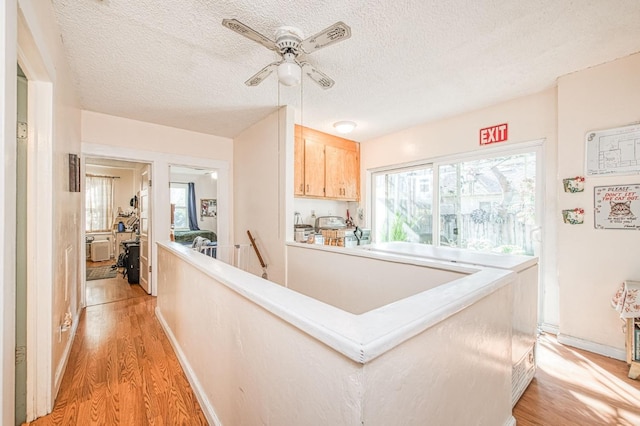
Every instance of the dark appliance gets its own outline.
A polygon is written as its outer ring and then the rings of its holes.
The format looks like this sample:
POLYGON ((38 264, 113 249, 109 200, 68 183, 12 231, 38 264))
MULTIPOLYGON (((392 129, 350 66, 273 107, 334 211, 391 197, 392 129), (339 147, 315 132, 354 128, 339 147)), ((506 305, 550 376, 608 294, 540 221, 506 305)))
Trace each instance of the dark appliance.
POLYGON ((140 263, 140 247, 139 243, 125 243, 125 256, 124 261, 125 273, 127 277, 129 284, 135 284, 139 283, 140 263))

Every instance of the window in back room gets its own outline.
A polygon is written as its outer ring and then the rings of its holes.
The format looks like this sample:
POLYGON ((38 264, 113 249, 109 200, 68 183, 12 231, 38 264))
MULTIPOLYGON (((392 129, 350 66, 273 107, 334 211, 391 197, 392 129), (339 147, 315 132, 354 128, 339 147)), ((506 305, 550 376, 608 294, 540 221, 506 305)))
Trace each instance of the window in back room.
POLYGON ((87 175, 85 180, 86 184, 85 210, 86 216, 86 232, 110 232, 114 211, 114 194, 113 177, 108 177, 87 175))
POLYGON ((187 189, 188 187, 186 183, 180 183, 172 182, 170 185, 170 202, 173 207, 173 225, 175 229, 189 229, 187 202, 187 189))

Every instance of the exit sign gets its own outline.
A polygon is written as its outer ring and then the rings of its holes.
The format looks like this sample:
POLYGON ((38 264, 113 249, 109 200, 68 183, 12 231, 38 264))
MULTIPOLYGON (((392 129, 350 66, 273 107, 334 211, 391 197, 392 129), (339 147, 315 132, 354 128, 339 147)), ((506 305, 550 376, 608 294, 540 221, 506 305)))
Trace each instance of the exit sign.
POLYGON ((480 129, 480 145, 486 145, 499 142, 505 142, 508 138, 508 124, 506 123, 480 129))

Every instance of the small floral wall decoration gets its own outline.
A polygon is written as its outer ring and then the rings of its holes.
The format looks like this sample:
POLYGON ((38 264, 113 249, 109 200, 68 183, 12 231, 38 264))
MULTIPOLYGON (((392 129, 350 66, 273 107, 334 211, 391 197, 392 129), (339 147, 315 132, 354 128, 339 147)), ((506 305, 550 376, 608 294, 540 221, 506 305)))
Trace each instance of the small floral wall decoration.
POLYGON ((577 177, 563 179, 564 192, 572 193, 583 192, 584 190, 584 186, 585 178, 581 176, 575 176, 577 177))
POLYGON ((584 214, 585 212, 583 208, 576 208, 570 209, 562 210, 562 214, 564 223, 567 223, 573 225, 580 224, 584 224, 584 214))

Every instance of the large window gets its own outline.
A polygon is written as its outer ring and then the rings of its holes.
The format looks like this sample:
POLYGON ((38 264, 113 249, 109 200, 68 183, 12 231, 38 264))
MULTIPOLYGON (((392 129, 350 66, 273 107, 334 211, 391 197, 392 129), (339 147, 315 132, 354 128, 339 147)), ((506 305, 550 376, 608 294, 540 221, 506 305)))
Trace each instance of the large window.
POLYGON ((187 194, 187 184, 181 183, 176 183, 172 182, 170 185, 170 202, 174 207, 174 220, 173 224, 175 229, 189 229, 187 202, 188 197, 187 194))
POLYGON ((114 195, 113 178, 109 177, 93 176, 87 175, 85 181, 86 184, 85 195, 86 232, 105 232, 110 230, 114 217, 113 213, 114 195))
POLYGON ((374 179, 375 189, 375 225, 377 241, 407 241, 425 243, 432 243, 432 219, 433 185, 432 168, 427 166, 417 168, 377 174, 374 179))
POLYGON ((504 253, 525 254, 533 255, 533 245, 530 237, 533 229, 536 225, 535 208, 536 172, 536 153, 523 154, 488 158, 443 165, 439 167, 440 232, 442 237, 451 246, 504 253))
POLYGON ((537 228, 537 215, 536 192, 539 186, 537 172, 538 148, 531 148, 512 152, 480 157, 451 158, 418 166, 374 172, 373 177, 374 204, 373 213, 374 237, 376 241, 405 241, 448 246, 503 253, 534 254, 534 246, 531 235, 537 228))

